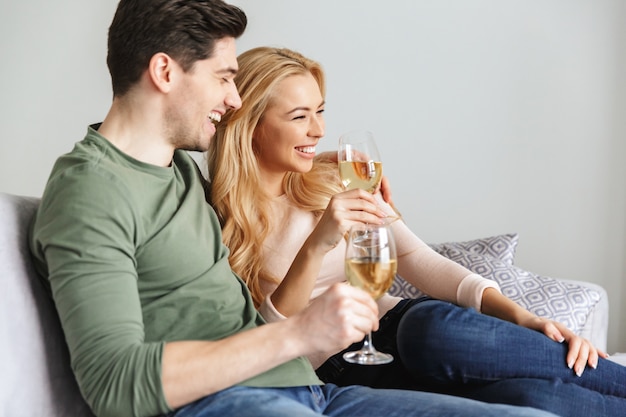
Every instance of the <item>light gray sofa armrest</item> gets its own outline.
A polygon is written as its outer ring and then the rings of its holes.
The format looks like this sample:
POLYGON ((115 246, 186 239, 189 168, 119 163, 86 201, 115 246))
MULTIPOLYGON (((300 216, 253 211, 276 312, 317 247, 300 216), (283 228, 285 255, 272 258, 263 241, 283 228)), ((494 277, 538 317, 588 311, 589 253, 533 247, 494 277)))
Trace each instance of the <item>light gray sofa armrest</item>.
POLYGON ((2 372, 0 379, 0 416, 85 417, 93 415, 82 398, 70 366, 69 354, 54 304, 33 267, 28 244, 28 230, 40 199, 0 193, 0 368, 2 372))

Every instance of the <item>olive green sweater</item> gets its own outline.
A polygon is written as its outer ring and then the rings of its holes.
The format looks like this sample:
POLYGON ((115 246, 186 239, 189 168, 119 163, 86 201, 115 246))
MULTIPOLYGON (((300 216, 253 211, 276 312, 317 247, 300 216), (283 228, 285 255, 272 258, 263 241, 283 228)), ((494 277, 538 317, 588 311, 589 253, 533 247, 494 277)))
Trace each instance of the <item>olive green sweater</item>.
MULTIPOLYGON (((228 262, 228 249, 222 244, 220 227, 216 215, 204 198, 204 181, 193 159, 185 151, 176 151, 171 167, 164 168, 142 163, 121 152, 90 127, 84 140, 76 144, 72 152, 59 158, 52 171, 33 226, 30 241, 36 267, 51 291, 70 351, 72 366, 83 395, 98 416, 150 416, 168 412, 170 408, 165 400, 161 383, 161 360, 165 342, 179 340, 217 340, 263 324, 244 283, 232 272, 228 262)), ((241 383, 250 386, 295 386, 320 384, 307 359, 299 358, 241 383)))

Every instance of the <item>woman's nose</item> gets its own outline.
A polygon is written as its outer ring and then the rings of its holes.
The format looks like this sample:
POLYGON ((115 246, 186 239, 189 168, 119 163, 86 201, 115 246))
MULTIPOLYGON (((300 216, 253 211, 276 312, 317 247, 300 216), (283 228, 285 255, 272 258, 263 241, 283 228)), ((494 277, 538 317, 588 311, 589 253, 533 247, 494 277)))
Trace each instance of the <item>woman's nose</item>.
POLYGON ((315 118, 314 117, 310 127, 310 135, 316 137, 320 138, 324 136, 325 130, 325 124, 323 119, 315 118))

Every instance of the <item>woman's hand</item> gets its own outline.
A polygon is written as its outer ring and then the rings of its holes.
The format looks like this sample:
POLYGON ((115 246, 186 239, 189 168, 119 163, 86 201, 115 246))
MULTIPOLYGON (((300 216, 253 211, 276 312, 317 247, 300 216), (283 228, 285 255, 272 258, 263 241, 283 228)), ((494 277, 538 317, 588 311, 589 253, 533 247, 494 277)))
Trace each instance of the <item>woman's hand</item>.
POLYGON ((588 340, 576 335, 564 325, 558 322, 537 316, 519 305, 493 288, 487 288, 483 293, 481 312, 503 319, 542 333, 556 342, 568 344, 568 353, 566 357, 567 366, 580 376, 587 365, 594 368, 598 365, 598 357, 608 358, 605 352, 600 351, 588 340))
POLYGON ((380 185, 379 190, 384 201, 390 205, 390 206, 395 208, 395 207, 392 200, 392 196, 391 187, 388 178, 385 176, 383 176, 380 185))
POLYGON ((308 305, 315 282, 319 274, 323 259, 327 252, 336 247, 350 227, 356 223, 365 223, 380 224, 387 215, 377 206, 373 195, 361 189, 354 189, 337 194, 332 197, 324 213, 318 223, 296 255, 285 277, 271 296, 271 301, 275 309, 284 316, 290 316, 297 313, 308 305))
POLYGON ((384 211, 377 206, 374 196, 372 194, 360 189, 353 189, 336 194, 331 199, 324 213, 320 219, 317 225, 307 240, 310 242, 316 242, 325 253, 334 248, 348 231, 353 224, 361 223, 382 224, 384 218, 388 216, 384 211))
POLYGON ((555 321, 533 315, 532 317, 519 323, 522 326, 541 332, 551 339, 558 342, 566 342, 569 348, 566 358, 567 366, 575 372, 580 377, 587 366, 596 369, 599 357, 608 358, 607 354, 599 350, 588 340, 576 335, 563 324, 555 321))

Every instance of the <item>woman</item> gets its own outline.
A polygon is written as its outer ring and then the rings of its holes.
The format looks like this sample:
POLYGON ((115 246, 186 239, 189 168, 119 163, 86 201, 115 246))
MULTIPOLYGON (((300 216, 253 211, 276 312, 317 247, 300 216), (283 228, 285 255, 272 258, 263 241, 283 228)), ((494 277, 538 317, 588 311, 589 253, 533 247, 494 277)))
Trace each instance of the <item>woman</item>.
MULTIPOLYGON (((361 190, 341 191, 336 161, 326 155, 314 159, 316 145, 324 134, 325 82, 321 66, 291 50, 261 47, 245 52, 238 59, 240 67, 235 81, 240 91, 243 107, 224 116, 208 152, 209 176, 211 180, 209 198, 221 221, 226 245, 231 249, 230 261, 234 270, 245 277, 260 310, 268 321, 279 320, 296 312, 331 285, 344 281, 344 234, 352 224, 381 222, 394 211, 386 204, 381 208, 372 195, 361 190)), ((392 364, 381 366, 351 366, 341 359, 341 352, 329 352, 327 357, 310 358, 322 380, 339 384, 358 383, 374 386, 442 391, 484 400, 529 405, 570 416, 586 416, 590 411, 584 407, 593 405, 593 415, 618 415, 626 410, 626 368, 605 360, 606 355, 559 323, 535 316, 501 294, 496 283, 486 279, 437 254, 409 230, 403 222, 392 223, 398 249, 398 274, 435 299, 403 300, 387 295, 378 300, 381 322, 379 331, 374 333, 374 345, 398 358, 392 364)))

